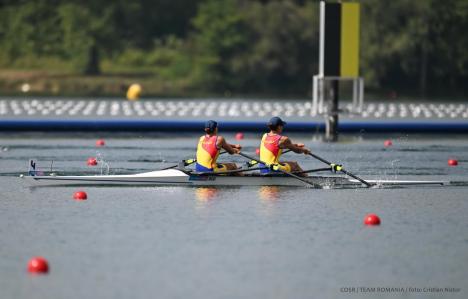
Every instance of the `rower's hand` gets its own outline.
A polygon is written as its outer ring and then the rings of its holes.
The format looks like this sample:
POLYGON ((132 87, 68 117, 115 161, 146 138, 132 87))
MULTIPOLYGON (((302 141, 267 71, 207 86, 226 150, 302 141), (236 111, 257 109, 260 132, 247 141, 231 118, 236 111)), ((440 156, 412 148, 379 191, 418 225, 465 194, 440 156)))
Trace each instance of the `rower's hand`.
POLYGON ((240 144, 236 144, 231 146, 234 148, 240 150, 242 149, 242 146, 240 144))
POLYGON ((306 146, 302 143, 294 144, 298 147, 302 147, 306 146))
POLYGON ((337 171, 341 171, 342 169, 342 165, 338 164, 330 164, 331 168, 331 171, 336 173, 337 171))
POLYGON ((247 167, 249 168, 254 166, 258 164, 258 161, 254 160, 250 160, 252 161, 246 162, 247 167))
POLYGON ((309 149, 305 148, 303 148, 302 151, 305 155, 309 155, 311 152, 309 149))
POLYGON ((281 168, 280 167, 279 164, 271 164, 268 166, 270 170, 277 171, 281 168))
POLYGON ((241 151, 241 149, 237 148, 233 148, 233 153, 231 154, 239 154, 241 151))
POLYGON ((186 159, 188 160, 183 160, 183 162, 184 166, 188 166, 196 162, 196 159, 186 159))

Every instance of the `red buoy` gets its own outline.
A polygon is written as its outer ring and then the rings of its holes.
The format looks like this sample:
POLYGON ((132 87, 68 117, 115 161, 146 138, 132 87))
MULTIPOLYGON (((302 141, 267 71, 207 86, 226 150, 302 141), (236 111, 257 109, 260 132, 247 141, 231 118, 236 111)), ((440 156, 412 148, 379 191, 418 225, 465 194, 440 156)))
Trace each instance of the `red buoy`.
POLYGON ((78 191, 74 193, 73 198, 76 200, 87 200, 87 193, 83 191, 78 191))
POLYGON ((257 147, 255 151, 256 155, 260 155, 260 149, 258 148, 257 147))
POLYGON ((91 158, 88 158, 87 163, 88 166, 95 166, 99 163, 97 163, 97 159, 93 157, 89 157, 91 158))
POLYGON ((236 140, 242 140, 244 138, 244 134, 240 132, 236 134, 235 137, 236 140))
POLYGON ((373 226, 376 225, 380 225, 381 222, 379 217, 377 215, 373 214, 369 214, 365 216, 364 220, 364 224, 367 225, 373 226))
POLYGON ((96 146, 99 147, 105 146, 105 141, 102 139, 98 139, 96 142, 96 146))
POLYGON ((385 147, 389 147, 393 145, 392 141, 389 139, 384 141, 384 145, 385 147))
POLYGON ((448 165, 451 166, 456 166, 458 165, 458 161, 455 159, 449 159, 448 161, 448 165))
POLYGON ((46 259, 42 257, 34 257, 30 259, 28 263, 28 272, 32 273, 36 273, 41 274, 48 273, 49 269, 48 263, 46 259))

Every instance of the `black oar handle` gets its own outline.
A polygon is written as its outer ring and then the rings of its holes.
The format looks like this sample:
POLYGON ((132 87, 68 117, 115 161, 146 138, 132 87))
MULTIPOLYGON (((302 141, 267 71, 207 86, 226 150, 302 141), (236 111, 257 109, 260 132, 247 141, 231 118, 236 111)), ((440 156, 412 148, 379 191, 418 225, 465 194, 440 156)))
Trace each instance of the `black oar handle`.
MULTIPOLYGON (((373 185, 366 181, 347 171, 345 169, 341 168, 340 171, 353 178, 364 184, 368 187, 370 187, 373 185)), ((331 166, 332 166, 332 163, 312 153, 309 153, 309 155, 331 166)))

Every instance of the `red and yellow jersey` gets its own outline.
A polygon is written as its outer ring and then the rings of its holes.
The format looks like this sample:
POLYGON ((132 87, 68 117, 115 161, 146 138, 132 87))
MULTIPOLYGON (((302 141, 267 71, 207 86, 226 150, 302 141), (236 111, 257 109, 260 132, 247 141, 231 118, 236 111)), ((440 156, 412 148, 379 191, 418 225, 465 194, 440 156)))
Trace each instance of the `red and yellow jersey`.
POLYGON ((268 165, 274 164, 278 164, 282 151, 280 147, 280 142, 282 135, 265 133, 262 138, 260 148, 260 160, 264 162, 268 165))
POLYGON ((206 135, 200 137, 199 142, 197 147, 197 151, 196 155, 197 163, 207 169, 212 169, 216 168, 216 162, 220 153, 220 149, 217 147, 217 142, 218 136, 212 136, 206 135))

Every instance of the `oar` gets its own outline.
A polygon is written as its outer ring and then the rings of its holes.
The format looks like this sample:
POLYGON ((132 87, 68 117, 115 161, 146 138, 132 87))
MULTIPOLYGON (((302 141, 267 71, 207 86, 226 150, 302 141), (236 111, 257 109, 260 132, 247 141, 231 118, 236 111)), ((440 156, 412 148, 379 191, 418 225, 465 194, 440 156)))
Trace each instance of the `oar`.
POLYGON ((330 167, 325 167, 327 168, 321 168, 306 170, 302 171, 294 172, 294 174, 303 174, 317 172, 330 171, 330 167))
MULTIPOLYGON (((307 184, 317 188, 318 187, 322 187, 298 176, 294 174, 278 169, 278 171, 282 173, 297 179, 307 184)), ((262 164, 267 165, 267 163, 265 163, 260 160, 245 154, 241 152, 238 153, 238 154, 246 158, 257 162, 262 164)))
MULTIPOLYGON (((184 164, 184 166, 187 166, 192 164, 196 162, 196 159, 190 159, 186 160, 183 160, 184 164)), ((180 165, 178 164, 171 166, 160 169, 161 170, 165 170, 177 168, 180 165)))
MULTIPOLYGON (((196 159, 186 159, 188 160, 183 160, 184 164, 184 166, 188 166, 196 162, 198 160, 196 159)), ((165 170, 177 168, 180 165, 178 164, 164 168, 160 169, 162 170, 165 170)), ((219 154, 221 155, 227 153, 224 151, 219 154)))
MULTIPOLYGON (((355 179, 364 184, 368 187, 370 187, 373 185, 368 182, 347 171, 340 166, 338 170, 355 179)), ((309 153, 309 155, 320 161, 333 167, 334 164, 312 153, 309 153)))

